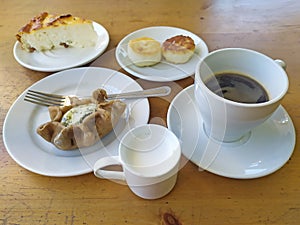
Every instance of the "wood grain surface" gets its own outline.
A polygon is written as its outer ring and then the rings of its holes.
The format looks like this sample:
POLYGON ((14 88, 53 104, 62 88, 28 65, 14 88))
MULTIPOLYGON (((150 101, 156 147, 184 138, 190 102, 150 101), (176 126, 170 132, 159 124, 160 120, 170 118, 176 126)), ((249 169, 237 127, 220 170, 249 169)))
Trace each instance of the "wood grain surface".
MULTIPOLYGON (((180 224, 184 225, 267 224, 299 224, 300 218, 300 160, 299 143, 297 142, 292 157, 281 169, 270 175, 257 179, 241 180, 222 177, 199 169, 190 162, 183 160, 184 166, 179 172, 177 184, 170 194, 158 200, 144 200, 134 195, 127 186, 96 178, 92 173, 80 176, 59 178, 42 176, 28 171, 17 164, 9 155, 4 145, 1 128, 0 151, 0 225, 27 224, 33 225, 122 224, 180 224), (163 223, 163 218, 169 217, 169 223, 163 223)), ((190 31, 201 37, 207 44, 210 51, 226 47, 242 47, 257 50, 275 59, 283 59, 287 64, 287 71, 290 82, 289 91, 281 103, 292 118, 298 138, 300 124, 300 0, 275 0, 271 1, 251 0, 188 0, 184 1, 164 0, 160 1, 140 0, 123 1, 119 0, 65 0, 37 1, 1 0, 0 24, 0 125, 2 129, 6 114, 18 96, 28 87, 52 73, 32 71, 23 67, 16 62, 13 55, 13 46, 16 40, 15 34, 29 19, 43 11, 59 14, 68 13, 93 20, 103 25, 110 33, 110 43, 104 55, 88 65, 106 67, 118 70, 132 77, 145 88, 158 86, 162 84, 134 78, 119 67, 114 56, 115 47, 123 37, 134 31, 145 27, 161 25, 179 27, 190 31)), ((193 83, 193 76, 179 81, 161 83, 172 86, 172 94, 166 98, 149 98, 151 110, 149 122, 166 125, 166 116, 169 105, 176 94, 193 83)), ((18 129, 17 123, 14 129, 18 129)))

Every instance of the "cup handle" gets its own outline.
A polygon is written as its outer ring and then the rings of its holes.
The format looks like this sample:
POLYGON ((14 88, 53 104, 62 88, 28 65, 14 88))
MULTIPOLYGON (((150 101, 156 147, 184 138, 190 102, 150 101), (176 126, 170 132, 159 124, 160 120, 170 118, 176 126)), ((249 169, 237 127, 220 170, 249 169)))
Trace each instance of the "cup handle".
POLYGON ((275 59, 274 61, 285 70, 286 70, 287 65, 286 64, 283 60, 279 59, 275 59))
POLYGON ((94 168, 94 174, 95 176, 100 178, 107 179, 120 180, 125 181, 125 175, 123 171, 116 171, 104 170, 105 167, 113 165, 121 165, 120 161, 119 156, 113 156, 109 157, 105 157, 100 159, 95 163, 94 168))

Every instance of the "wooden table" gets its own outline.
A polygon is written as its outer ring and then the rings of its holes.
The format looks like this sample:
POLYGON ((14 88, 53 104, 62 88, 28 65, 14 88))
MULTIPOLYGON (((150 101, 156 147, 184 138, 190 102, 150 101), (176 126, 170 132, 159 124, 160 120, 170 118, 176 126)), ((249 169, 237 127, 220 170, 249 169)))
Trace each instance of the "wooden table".
MULTIPOLYGON (((209 172, 201 171, 191 162, 187 162, 179 172, 178 181, 173 191, 164 198, 150 201, 137 197, 125 186, 110 181, 97 179, 92 173, 78 176, 61 178, 42 176, 28 171, 18 165, 8 154, 1 137, 0 146, 0 225, 25 224, 77 224, 160 224, 163 212, 171 212, 180 222, 174 224, 294 224, 300 224, 300 162, 299 143, 296 143, 295 150, 289 161, 281 169, 270 175, 258 179, 242 180, 222 177, 209 172)), ((5 0, 1 2, 0 27, 0 123, 2 128, 7 111, 15 100, 26 88, 50 74, 51 73, 37 72, 24 68, 15 61, 12 53, 16 31, 33 16, 45 11, 56 13, 67 13, 91 19, 103 25, 110 33, 110 43, 106 52, 113 50, 124 36, 140 28, 163 25, 179 27, 193 32, 205 40, 210 51, 225 47, 243 47, 256 50, 275 58, 281 58, 288 64, 287 71, 290 81, 289 92, 281 103, 293 120, 297 133, 300 128, 300 90, 300 62, 300 2, 296 0, 251 1, 241 0, 192 0, 180 1, 168 0, 156 1, 142 0, 120 1, 116 0, 106 1, 79 0, 65 1, 55 0, 38 2, 31 0, 24 1, 12 0, 5 0)), ((150 99, 151 114, 149 122, 166 125, 166 114, 170 102, 179 91, 193 83, 193 76, 179 81, 163 83, 173 87, 170 97, 166 99, 150 99)), ((110 59, 97 65, 114 68, 116 63, 113 53, 110 59)), ((138 79, 138 82, 145 88, 157 86, 161 84, 138 79)))

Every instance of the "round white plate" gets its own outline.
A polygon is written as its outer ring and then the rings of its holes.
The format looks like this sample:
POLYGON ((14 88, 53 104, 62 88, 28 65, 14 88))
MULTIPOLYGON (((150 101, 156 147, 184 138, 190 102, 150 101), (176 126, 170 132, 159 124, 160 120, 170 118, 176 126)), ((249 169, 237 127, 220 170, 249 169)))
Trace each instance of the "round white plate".
POLYGON ((125 70, 131 74, 135 76, 146 80, 162 82, 167 81, 173 81, 185 78, 194 74, 195 68, 200 59, 208 54, 208 49, 206 44, 201 38, 194 34, 186 30, 174 27, 157 26, 155 27, 150 27, 138 30, 128 35, 121 40, 117 47, 116 52, 116 58, 121 67, 125 70), (195 52, 193 56, 187 63, 183 64, 173 64, 163 60, 159 63, 153 66, 147 67, 138 67, 133 64, 127 55, 127 48, 128 42, 132 39, 146 36, 154 39, 162 43, 167 39, 177 35, 181 35, 190 36, 194 40, 196 47, 195 52))
POLYGON ((94 28, 98 35, 98 39, 96 44, 94 47, 82 48, 61 48, 47 51, 39 52, 35 51, 31 53, 26 51, 21 48, 21 44, 17 41, 14 46, 13 51, 14 56, 17 62, 21 65, 29 69, 38 71, 47 72, 52 72, 59 71, 79 66, 84 65, 90 62, 95 59, 104 52, 107 47, 109 43, 109 35, 106 29, 101 25, 93 21, 94 28))
MULTIPOLYGON (((40 106, 23 101, 26 91, 19 96, 8 112, 4 122, 3 131, 3 137, 6 148, 11 157, 21 166, 33 172, 44 175, 61 177, 78 175, 88 173, 92 171, 93 166, 97 159, 110 155, 118 155, 118 150, 119 140, 126 132, 130 128, 147 123, 149 118, 149 104, 148 99, 128 100, 123 100, 127 105, 127 109, 114 130, 104 137, 96 144, 88 148, 83 148, 79 150, 63 151, 58 149, 52 144, 47 142, 36 133, 36 128, 42 124, 50 120, 47 107, 40 106)), ((90 96, 93 90, 99 88, 103 88, 109 93, 118 93, 127 91, 142 90, 141 86, 129 77, 119 72, 110 69, 91 67, 84 67, 59 72, 49 76, 32 85, 29 89, 61 94, 74 94, 84 96, 90 96)))
POLYGON ((203 131, 203 121, 200 112, 196 105, 194 97, 194 84, 180 92, 173 100, 168 111, 167 118, 167 122, 169 129, 173 131, 181 141, 183 155, 184 155, 202 169, 206 170, 215 174, 231 178, 246 179, 262 177, 274 172, 283 166, 289 159, 293 152, 295 144, 295 130, 291 119, 285 110, 281 105, 277 110, 266 122, 252 130, 250 137, 245 143, 226 144, 210 140, 203 131))

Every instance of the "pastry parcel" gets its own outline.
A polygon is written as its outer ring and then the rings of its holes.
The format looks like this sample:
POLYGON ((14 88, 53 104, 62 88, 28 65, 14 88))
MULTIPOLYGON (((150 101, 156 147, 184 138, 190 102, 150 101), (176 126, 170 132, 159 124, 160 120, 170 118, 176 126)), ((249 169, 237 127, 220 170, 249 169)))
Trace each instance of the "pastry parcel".
POLYGON ((45 123, 37 128, 37 133, 47 141, 52 143, 58 148, 64 150, 70 150, 82 147, 87 147, 93 145, 101 138, 111 132, 125 110, 126 104, 119 100, 106 101, 107 96, 105 90, 99 89, 94 91, 91 99, 85 99, 81 100, 76 97, 71 97, 71 106, 50 106, 48 109, 51 121, 45 123))

